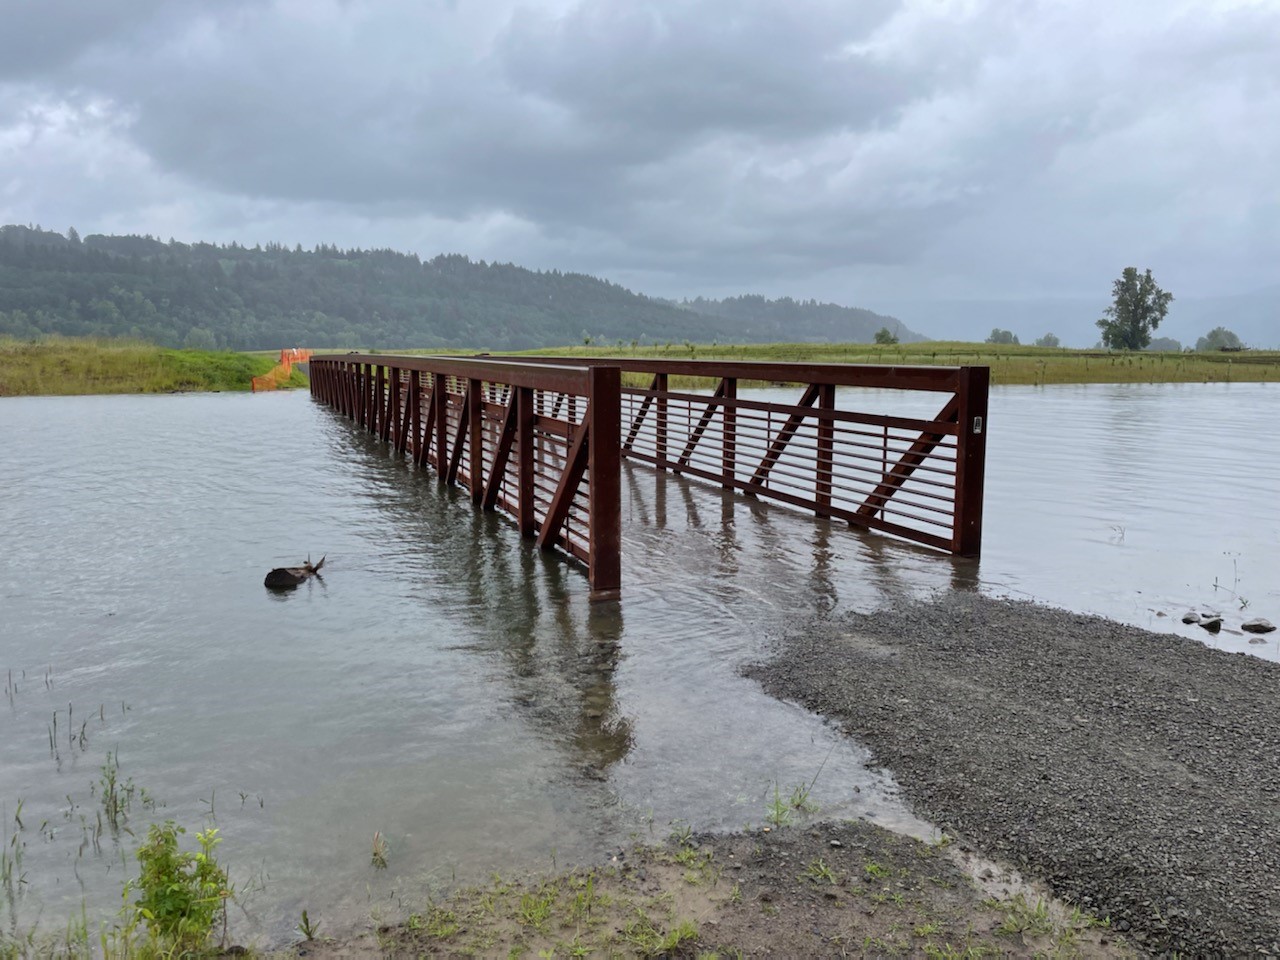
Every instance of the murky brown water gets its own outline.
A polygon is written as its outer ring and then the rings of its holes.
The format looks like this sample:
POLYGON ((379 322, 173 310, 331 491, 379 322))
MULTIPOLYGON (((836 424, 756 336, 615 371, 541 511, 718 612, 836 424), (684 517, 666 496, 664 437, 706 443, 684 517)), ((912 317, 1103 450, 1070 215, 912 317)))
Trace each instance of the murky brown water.
MULTIPOLYGON (((598 854, 633 837, 666 836, 673 818, 724 829, 762 821, 772 794, 818 777, 813 796, 827 811, 920 831, 883 775, 865 768, 866 754, 796 708, 765 697, 736 667, 768 652, 769 638, 806 617, 878 604, 891 595, 974 585, 1176 631, 1187 605, 1213 605, 1234 616, 1261 614, 1280 622, 1279 446, 1263 439, 1280 412, 1280 388, 1228 386, 1006 388, 992 395, 985 553, 981 567, 629 465, 624 471, 624 601, 620 608, 588 605, 585 578, 575 566, 532 552, 501 516, 485 516, 304 395, 23 399, 0 401, 0 685, 18 687, 0 702, 0 817, 9 843, 20 799, 25 882, 0 899, 0 923, 59 920, 83 901, 93 910, 115 909, 133 838, 94 840, 100 801, 90 790, 109 751, 119 751, 119 769, 160 803, 153 812, 134 800, 130 827, 169 817, 196 828, 214 817, 226 840, 220 851, 247 895, 237 925, 267 941, 288 937, 302 910, 334 927, 375 910, 389 917, 428 886, 598 854), (262 590, 264 571, 327 552, 326 578, 283 597, 262 590), (390 840, 390 869, 375 872, 368 861, 374 831, 390 840)), ((1280 660, 1279 647, 1225 631, 1209 642, 1280 660)))

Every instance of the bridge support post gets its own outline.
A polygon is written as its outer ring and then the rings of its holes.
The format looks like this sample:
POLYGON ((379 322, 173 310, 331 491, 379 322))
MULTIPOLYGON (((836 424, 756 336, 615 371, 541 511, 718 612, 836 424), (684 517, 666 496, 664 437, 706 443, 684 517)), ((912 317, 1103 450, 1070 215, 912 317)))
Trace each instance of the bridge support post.
POLYGON ((832 501, 834 458, 834 421, 828 417, 823 417, 823 413, 835 410, 835 385, 822 383, 819 387, 818 397, 817 442, 815 469, 815 500, 817 505, 816 514, 820 516, 830 516, 828 511, 832 501))
POLYGON ((469 449, 468 470, 469 491, 472 502, 478 505, 482 502, 484 491, 484 474, 485 460, 484 455, 482 414, 484 399, 482 389, 482 381, 478 379, 467 379, 465 415, 467 422, 468 444, 469 449))
POLYGON ((518 387, 512 400, 516 405, 516 442, 518 491, 516 519, 522 537, 531 538, 536 535, 536 519, 534 493, 535 396, 532 388, 518 387))
POLYGON ((621 431, 620 372, 617 367, 595 366, 590 369, 587 417, 588 443, 590 556, 589 573, 592 601, 617 600, 620 594, 621 507, 620 452, 621 431))
POLYGON ((448 407, 447 376, 438 373, 433 375, 433 383, 432 402, 435 409, 434 423, 435 427, 435 457, 434 464, 439 482, 447 484, 448 444, 448 407))
POLYGON ((956 392, 957 408, 957 442, 956 483, 952 546, 952 552, 963 557, 978 557, 981 550, 985 464, 985 447, 988 428, 988 403, 990 370, 986 367, 963 367, 960 371, 959 384, 956 392))

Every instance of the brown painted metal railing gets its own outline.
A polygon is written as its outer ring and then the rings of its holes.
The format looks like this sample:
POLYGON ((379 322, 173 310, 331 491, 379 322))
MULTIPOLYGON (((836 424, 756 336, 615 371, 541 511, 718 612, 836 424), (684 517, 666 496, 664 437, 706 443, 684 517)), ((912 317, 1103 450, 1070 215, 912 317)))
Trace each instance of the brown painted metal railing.
POLYGON ((358 422, 419 464, 433 467, 442 481, 467 488, 474 503, 485 509, 500 509, 514 517, 521 532, 545 549, 559 548, 587 564, 593 599, 617 598, 620 584, 620 507, 619 370, 615 367, 560 364, 536 365, 485 359, 367 355, 312 356, 310 363, 312 394, 358 422))
POLYGON ((965 556, 978 556, 981 548, 985 448, 989 376, 988 367, 891 366, 726 361, 520 357, 521 362, 613 366, 649 381, 646 387, 622 387, 622 455, 761 498, 772 499, 965 556), (933 393, 943 398, 936 414, 927 417, 898 415, 891 410, 894 394, 855 394, 859 409, 837 409, 836 388, 874 388, 933 393), (737 396, 743 381, 802 385, 801 396, 790 404, 737 396), (702 385, 673 390, 668 386, 672 377, 702 385))
POLYGON ((624 456, 665 469, 965 556, 978 556, 981 544, 989 368, 983 367, 927 367, 722 361, 519 357, 510 359, 383 356, 351 354, 312 357, 312 392, 453 483, 469 488, 473 501, 487 509, 500 508, 515 517, 522 532, 544 548, 558 547, 589 564, 593 596, 615 596, 619 588, 620 546, 619 461, 624 456), (795 403, 738 396, 742 382, 802 385, 795 403), (944 399, 928 417, 894 408, 899 394, 882 391, 926 392, 944 399), (836 388, 874 388, 858 397, 858 410, 836 404, 836 388), (621 372, 646 382, 644 386, 621 386, 621 372))

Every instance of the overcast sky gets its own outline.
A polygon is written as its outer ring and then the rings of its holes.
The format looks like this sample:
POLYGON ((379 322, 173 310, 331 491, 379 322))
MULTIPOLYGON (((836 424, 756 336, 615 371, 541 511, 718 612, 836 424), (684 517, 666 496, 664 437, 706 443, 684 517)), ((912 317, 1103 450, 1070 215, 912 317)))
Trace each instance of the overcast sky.
POLYGON ((904 299, 1106 295, 1123 266, 1152 267, 1159 283, 1183 297, 1241 291, 1280 283, 1280 2, 934 0, 782 0, 491 2, 405 0, 0 0, 0 222, 33 222, 58 231, 148 233, 167 239, 379 246, 589 272, 664 297, 756 292, 861 304, 904 299))

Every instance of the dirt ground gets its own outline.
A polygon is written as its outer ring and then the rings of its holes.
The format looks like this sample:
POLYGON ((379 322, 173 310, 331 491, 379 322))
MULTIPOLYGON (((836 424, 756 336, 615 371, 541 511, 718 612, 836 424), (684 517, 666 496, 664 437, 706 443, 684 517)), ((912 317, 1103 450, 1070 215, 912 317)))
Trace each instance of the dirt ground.
POLYGON ((460 891, 440 902, 426 903, 402 925, 378 927, 342 940, 313 940, 297 945, 296 955, 310 960, 368 960, 373 957, 895 957, 960 958, 995 957, 1126 957, 1135 955, 1105 924, 1051 901, 989 867, 990 881, 976 883, 960 864, 969 855, 954 844, 924 844, 861 821, 796 825, 727 835, 674 835, 666 845, 621 851, 599 866, 512 880, 495 877, 487 886, 460 891))

